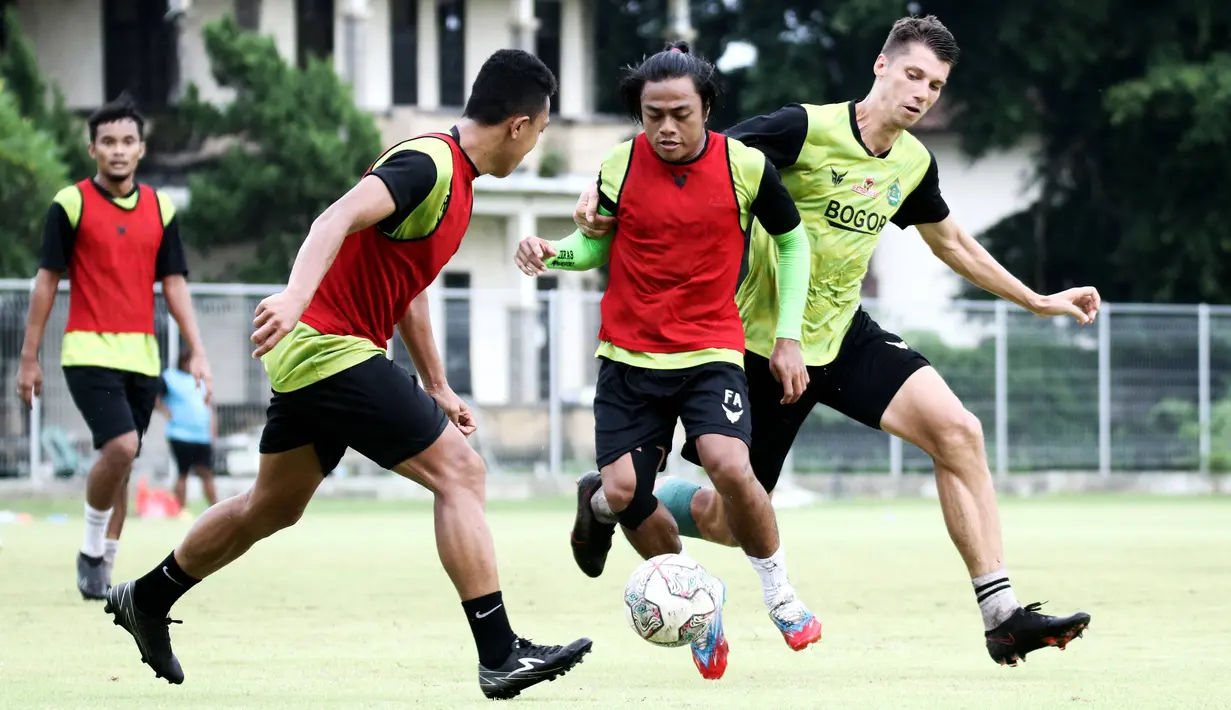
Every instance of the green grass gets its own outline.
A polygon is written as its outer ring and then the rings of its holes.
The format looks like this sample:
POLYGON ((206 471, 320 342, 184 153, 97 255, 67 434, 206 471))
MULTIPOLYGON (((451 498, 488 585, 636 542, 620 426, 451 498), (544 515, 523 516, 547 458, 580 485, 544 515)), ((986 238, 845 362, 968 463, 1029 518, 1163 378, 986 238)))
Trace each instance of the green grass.
MULTIPOLYGON (((687 551, 728 582, 727 630, 731 645, 730 667, 721 682, 701 681, 686 649, 659 649, 642 642, 625 626, 620 605, 622 585, 637 559, 619 538, 605 577, 591 581, 574 568, 566 542, 571 515, 565 501, 492 505, 490 515, 514 629, 538 641, 560 643, 583 634, 595 639, 594 652, 569 675, 526 692, 513 706, 556 708, 998 708, 1231 708, 1231 501, 1077 497, 1006 502, 1003 510, 1010 572, 1021 602, 1048 600, 1045 612, 1091 611, 1092 629, 1066 651, 1041 650, 1016 669, 996 667, 986 655, 974 596, 933 501, 838 503, 779 514, 794 583, 826 624, 823 644, 799 655, 788 650, 763 611, 757 579, 739 552, 692 541, 687 551)), ((422 504, 320 501, 298 526, 260 544, 239 562, 203 583, 176 606, 172 637, 188 678, 179 688, 154 679, 129 637, 75 591, 72 558, 81 538, 76 505, 67 524, 0 525, 0 708, 246 708, 489 707, 477 689, 474 650, 457 599, 435 556, 430 509, 422 504)), ((187 531, 188 522, 132 520, 117 565, 116 581, 142 573, 165 555, 187 531)), ((0 508, 35 511, 33 504, 0 503, 0 508)))

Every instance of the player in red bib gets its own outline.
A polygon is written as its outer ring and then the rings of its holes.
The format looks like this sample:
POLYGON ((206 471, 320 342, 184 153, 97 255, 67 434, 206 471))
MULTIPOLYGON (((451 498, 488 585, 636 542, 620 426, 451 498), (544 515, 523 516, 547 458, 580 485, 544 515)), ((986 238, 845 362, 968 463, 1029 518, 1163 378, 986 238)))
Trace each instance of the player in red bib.
POLYGON ((474 180, 481 174, 507 177, 532 149, 549 123, 549 102, 557 87, 555 77, 537 57, 518 50, 500 50, 485 62, 475 80, 463 117, 450 132, 418 136, 386 151, 358 184, 317 218, 302 246, 285 290, 262 301, 255 316, 254 355, 262 358, 274 390, 261 443, 261 460, 256 482, 249 491, 213 506, 200 517, 181 545, 143 578, 118 585, 109 592, 107 610, 136 640, 146 663, 173 684, 185 677, 169 643, 168 611, 189 588, 241 556, 256 542, 297 522, 323 478, 335 468, 348 446, 433 492, 439 556, 460 597, 478 650, 480 690, 489 698, 512 698, 525 688, 566 673, 591 649, 590 639, 581 638, 564 647, 537 645, 513 634, 501 595, 492 540, 484 515, 485 466, 465 438, 476 428, 468 408, 450 388, 433 339, 425 290, 458 248, 470 221, 474 180), (387 359, 386 348, 396 329, 401 335, 424 383, 387 359))
POLYGON ((103 600, 110 586, 111 572, 127 510, 128 479, 158 398, 161 364, 155 332, 154 282, 161 282, 166 302, 192 354, 185 368, 209 398, 210 374, 186 281, 187 267, 173 204, 168 196, 136 181, 135 172, 144 153, 144 119, 126 94, 99 108, 88 118, 90 155, 97 161, 97 175, 60 190, 50 206, 44 232, 40 266, 31 296, 17 390, 28 406, 41 391, 43 375, 37 355, 62 275, 67 275, 70 283, 69 313, 62 342, 60 363, 70 395, 89 428, 98 456, 87 477, 84 538, 76 560, 77 588, 85 600, 103 600))
MULTIPOLYGON (((684 456, 699 460, 721 495, 736 503, 735 535, 761 579, 766 610, 790 647, 798 651, 821 639, 821 624, 797 596, 788 578, 773 508, 749 465, 748 385, 742 368, 745 340, 735 295, 746 265, 747 233, 753 219, 760 220, 779 247, 782 272, 776 295, 779 316, 772 370, 793 400, 808 384, 798 343, 809 268, 807 241, 798 212, 774 168, 762 153, 704 128, 718 89, 713 65, 688 53, 687 43, 677 43, 634 68, 620 88, 628 113, 644 125, 644 132, 612 150, 602 164, 598 185, 606 213, 619 216, 617 232, 597 241, 576 233, 557 243, 530 237, 522 241, 515 259, 522 271, 534 276, 549 268, 580 270, 610 263, 610 279, 602 301, 599 355, 601 362, 594 404, 598 474, 582 478, 579 508, 588 512, 591 496, 607 505, 606 519, 592 528, 594 539, 571 538, 575 559, 590 577, 600 575, 616 522, 642 557, 681 552, 678 526, 653 494, 654 480, 670 450, 677 420, 683 423, 687 439, 684 456)), ((725 671, 728 646, 720 613, 706 635, 692 644, 693 658, 703 677, 717 680, 725 671)))

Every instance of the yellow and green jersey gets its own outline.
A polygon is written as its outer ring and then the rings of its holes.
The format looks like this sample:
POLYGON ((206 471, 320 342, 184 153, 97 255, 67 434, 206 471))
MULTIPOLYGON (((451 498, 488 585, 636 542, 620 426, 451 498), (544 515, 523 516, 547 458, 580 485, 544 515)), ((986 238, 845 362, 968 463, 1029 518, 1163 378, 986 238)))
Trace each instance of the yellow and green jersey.
MULTIPOLYGON (((761 151, 777 168, 801 215, 811 247, 811 274, 804 315, 802 349, 806 365, 822 366, 833 362, 860 303, 861 286, 883 229, 890 220, 899 227, 943 221, 950 211, 940 194, 935 158, 917 138, 904 131, 886 154, 873 155, 864 144, 856 122, 855 101, 824 105, 793 104, 768 115, 748 119, 725 133, 761 151)), ((780 269, 777 246, 760 224, 754 224, 749 252, 749 269, 736 297, 745 327, 747 350, 769 358, 777 325, 776 283, 780 269)))

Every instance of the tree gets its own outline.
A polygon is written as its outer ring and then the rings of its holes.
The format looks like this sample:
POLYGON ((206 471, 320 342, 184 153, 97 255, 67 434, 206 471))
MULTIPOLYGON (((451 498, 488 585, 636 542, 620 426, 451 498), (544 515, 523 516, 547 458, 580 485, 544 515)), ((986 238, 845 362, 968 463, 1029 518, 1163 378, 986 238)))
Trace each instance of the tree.
POLYGON ((86 150, 87 137, 83 120, 67 109, 62 91, 55 85, 49 86, 42 78, 33 48, 22 32, 18 22, 15 8, 10 7, 2 12, 3 51, 0 55, 0 78, 6 81, 20 113, 55 141, 58 159, 66 166, 68 179, 76 181, 92 176, 97 168, 86 150))
POLYGON ((47 209, 56 192, 67 183, 65 169, 58 159, 56 143, 20 113, 15 93, 7 89, 5 81, 0 78, 0 212, 4 217, 0 222, 0 275, 11 278, 31 278, 37 269, 40 238, 47 209))
POLYGON ((225 137, 231 146, 214 161, 197 170, 189 180, 191 202, 182 215, 186 237, 199 247, 255 241, 259 247, 252 262, 237 268, 236 278, 272 283, 285 281, 296 253, 314 218, 354 184, 380 152, 381 138, 372 118, 354 106, 351 93, 328 63, 313 58, 305 70, 289 66, 278 53, 273 39, 245 31, 229 16, 204 27, 205 43, 216 82, 236 92, 234 100, 222 108, 201 101, 197 87, 190 85, 180 108, 181 131, 197 137, 225 137))

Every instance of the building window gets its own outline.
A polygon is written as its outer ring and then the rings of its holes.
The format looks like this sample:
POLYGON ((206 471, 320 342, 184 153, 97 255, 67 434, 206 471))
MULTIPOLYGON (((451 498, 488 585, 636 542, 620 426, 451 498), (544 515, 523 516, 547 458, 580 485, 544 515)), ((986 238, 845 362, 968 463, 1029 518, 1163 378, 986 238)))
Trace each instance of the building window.
POLYGON ((443 276, 443 283, 446 291, 453 291, 444 297, 445 338, 444 353, 446 377, 455 393, 462 396, 473 396, 471 377, 471 344, 470 291, 471 283, 470 274, 465 272, 445 272, 443 276))
MULTIPOLYGON (((556 336, 551 319, 550 302, 545 298, 540 300, 538 325, 540 334, 538 352, 538 399, 542 402, 549 402, 551 394, 550 390, 551 364, 550 355, 553 341, 556 336)), ((551 276, 541 276, 537 278, 537 291, 544 293, 557 290, 559 286, 558 276, 551 276)))
POLYGON ((104 80, 105 100, 113 99, 126 90, 142 109, 149 111, 167 107, 175 78, 174 71, 178 64, 175 48, 175 24, 163 20, 169 10, 167 0, 104 0, 103 9, 104 80))
MULTIPOLYGON (((561 70, 561 22, 562 4, 561 0, 535 0, 534 11, 539 23, 535 40, 535 53, 559 80, 561 70)), ((553 114, 558 112, 560 104, 560 94, 552 98, 551 110, 553 114)))
POLYGON ((259 31, 260 21, 261 0, 235 0, 235 16, 237 23, 242 29, 254 32, 259 31))
POLYGON ((297 64, 301 69, 307 67, 309 58, 328 59, 332 57, 334 50, 334 0, 295 0, 297 43, 297 64))
POLYGON ((417 64, 418 0, 391 0, 390 11, 390 26, 393 64, 392 73, 393 86, 392 90, 394 105, 414 105, 418 103, 417 64))
POLYGON ((462 107, 465 102, 465 0, 437 0, 438 39, 439 53, 439 79, 440 105, 446 107, 462 107))

